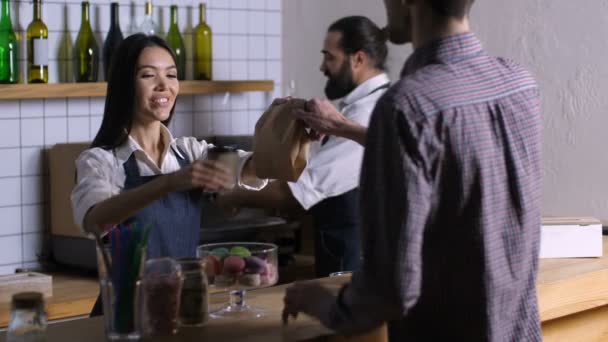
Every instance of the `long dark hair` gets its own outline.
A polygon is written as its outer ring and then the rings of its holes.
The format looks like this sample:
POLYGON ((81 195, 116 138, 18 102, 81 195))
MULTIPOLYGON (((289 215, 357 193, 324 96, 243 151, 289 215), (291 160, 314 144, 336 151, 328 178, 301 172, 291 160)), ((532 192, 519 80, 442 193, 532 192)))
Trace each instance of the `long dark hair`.
MULTIPOLYGON (((127 140, 135 114, 135 80, 137 69, 137 62, 143 50, 148 47, 159 47, 165 49, 176 62, 176 56, 166 42, 160 37, 141 34, 134 34, 125 39, 119 46, 111 60, 104 113, 101 126, 90 147, 101 147, 107 149, 112 149, 121 145, 127 140)), ((174 113, 175 104, 167 120, 162 123, 168 125, 174 113)))
POLYGON ((328 32, 339 32, 342 34, 340 43, 343 50, 347 55, 351 55, 359 51, 365 52, 374 63, 375 67, 380 70, 386 70, 385 64, 388 52, 388 48, 386 43, 387 38, 383 31, 372 21, 369 18, 361 16, 349 16, 338 20, 329 27, 328 32))

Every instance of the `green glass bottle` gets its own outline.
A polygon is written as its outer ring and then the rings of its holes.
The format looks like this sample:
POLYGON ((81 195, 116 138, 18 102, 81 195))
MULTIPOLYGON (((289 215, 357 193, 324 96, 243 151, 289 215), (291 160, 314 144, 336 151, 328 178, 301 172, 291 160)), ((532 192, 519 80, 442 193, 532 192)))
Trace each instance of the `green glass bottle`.
POLYGON ((176 55, 177 60, 177 64, 178 80, 185 80, 186 58, 186 54, 182 37, 179 31, 178 21, 177 16, 177 5, 171 5, 170 10, 171 15, 170 16, 171 20, 169 30, 167 36, 167 42, 176 55))
POLYGON ((194 79, 199 80, 212 80, 212 33, 211 29, 206 22, 206 6, 204 2, 199 5, 199 11, 200 21, 194 31, 194 79))
POLYGON ((42 14, 42 0, 34 0, 34 7, 33 20, 29 25, 27 29, 27 49, 28 83, 48 83, 48 31, 47 27, 41 18, 42 14))
POLYGON ((81 26, 77 36, 73 50, 74 54, 73 60, 74 62, 74 74, 76 82, 98 82, 99 56, 99 49, 89 21, 89 1, 84 1, 81 5, 82 9, 81 26))
POLYGON ((18 83, 19 79, 19 50, 17 37, 13 29, 10 14, 10 7, 9 0, 2 0, 1 5, 0 28, 0 83, 18 83))

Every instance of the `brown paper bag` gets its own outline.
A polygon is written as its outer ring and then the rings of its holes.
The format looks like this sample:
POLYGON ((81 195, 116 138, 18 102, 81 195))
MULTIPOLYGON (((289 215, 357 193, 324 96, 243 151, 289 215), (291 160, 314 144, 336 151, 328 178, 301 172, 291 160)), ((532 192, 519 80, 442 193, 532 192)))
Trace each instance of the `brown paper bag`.
POLYGON ((266 178, 284 181, 296 181, 306 166, 308 160, 310 145, 304 123, 296 119, 291 112, 297 109, 305 109, 306 101, 301 99, 293 99, 288 102, 270 107, 261 117, 256 124, 253 146, 256 173, 259 178, 266 178))

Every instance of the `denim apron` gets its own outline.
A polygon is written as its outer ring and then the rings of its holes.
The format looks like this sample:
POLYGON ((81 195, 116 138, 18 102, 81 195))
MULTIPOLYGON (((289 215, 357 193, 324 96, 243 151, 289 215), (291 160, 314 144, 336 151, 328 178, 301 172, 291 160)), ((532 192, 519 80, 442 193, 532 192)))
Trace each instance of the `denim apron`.
MULTIPOLYGON (((147 258, 170 257, 174 258, 195 257, 200 235, 200 189, 181 192, 172 192, 145 207, 124 222, 124 224, 136 223, 140 225, 152 225, 147 248, 147 258)), ((134 153, 129 158, 123 165, 126 176, 124 191, 146 184, 161 175, 141 176, 139 168, 134 153)), ((189 166, 189 161, 182 157, 186 154, 181 149, 177 148, 173 151, 181 168, 189 166)), ((101 299, 98 297, 90 316, 97 316, 103 314, 102 310, 101 299)))

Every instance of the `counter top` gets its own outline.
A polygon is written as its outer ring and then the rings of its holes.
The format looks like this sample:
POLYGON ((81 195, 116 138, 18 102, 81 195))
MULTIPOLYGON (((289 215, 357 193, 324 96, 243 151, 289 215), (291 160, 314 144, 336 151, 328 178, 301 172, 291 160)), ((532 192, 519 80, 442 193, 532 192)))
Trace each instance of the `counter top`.
MULTIPOLYGON (((247 299, 248 304, 266 310, 267 316, 263 318, 252 320, 222 319, 212 319, 205 326, 198 328, 180 328, 178 335, 153 339, 151 341, 167 342, 172 341, 232 341, 239 342, 314 341, 323 336, 331 335, 331 331, 323 327, 316 321, 301 315, 287 326, 282 325, 281 320, 282 300, 286 285, 272 287, 248 292, 247 299)), ((50 324, 47 331, 47 341, 78 341, 97 342, 105 341, 102 317, 97 317, 50 324)), ((357 337, 347 341, 377 341, 378 336, 382 341, 385 337, 385 329, 380 329, 367 335, 357 337)), ((336 277, 322 279, 325 285, 337 291, 344 282, 348 281, 349 277, 336 277)), ((213 306, 219 305, 218 297, 212 296, 213 306)), ((0 341, 4 335, 0 333, 0 341)), ((342 337, 336 337, 339 341, 342 337)))
MULTIPOLYGON (((545 336, 565 336, 560 330, 564 321, 577 330, 580 335, 581 330, 592 332, 596 335, 608 338, 608 326, 598 331, 579 324, 582 317, 585 323, 597 316, 599 323, 608 316, 608 254, 600 258, 564 259, 541 259, 537 284, 540 314, 545 336)), ((189 341, 199 340, 203 337, 215 340, 228 341, 281 341, 287 338, 310 339, 331 333, 312 320, 303 317, 287 327, 283 327, 280 322, 280 314, 285 286, 278 286, 260 290, 250 291, 248 297, 249 303, 270 310, 267 319, 250 321, 212 320, 204 328, 188 329, 181 329, 180 335, 160 341, 189 341), (239 324, 238 329, 234 329, 235 323, 239 324)), ((48 301, 48 312, 51 319, 75 317, 87 315, 97 295, 98 287, 94 278, 84 279, 62 276, 54 276, 54 297, 48 301)), ((88 342, 103 341, 103 331, 101 318, 97 318, 50 324, 49 329, 49 341, 60 340, 87 340, 88 342)), ((349 278, 338 277, 321 280, 328 286, 336 289, 349 278)), ((8 306, 0 306, 0 325, 8 320, 8 306)), ((226 299, 213 295, 211 301, 216 303, 226 299)), ((603 237, 604 250, 608 252, 608 237, 603 237)))
MULTIPOLYGON (((99 286, 96 277, 87 277, 71 274, 50 274, 54 277, 52 278, 53 290, 53 296, 46 300, 46 309, 49 320, 63 319, 88 316, 99 292, 99 286)), ((7 327, 10 313, 10 303, 0 303, 0 328, 7 327)))
POLYGON ((543 322, 573 314, 579 312, 608 305, 608 236, 603 236, 603 243, 604 256, 600 258, 543 259, 540 260, 539 272, 537 282, 537 286, 540 314, 543 322))

